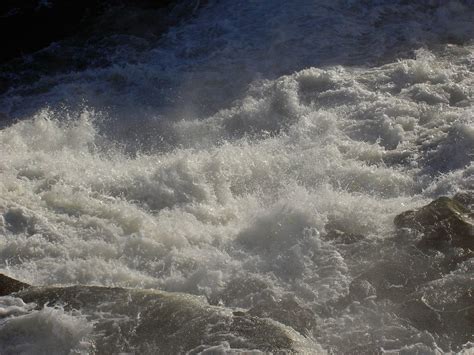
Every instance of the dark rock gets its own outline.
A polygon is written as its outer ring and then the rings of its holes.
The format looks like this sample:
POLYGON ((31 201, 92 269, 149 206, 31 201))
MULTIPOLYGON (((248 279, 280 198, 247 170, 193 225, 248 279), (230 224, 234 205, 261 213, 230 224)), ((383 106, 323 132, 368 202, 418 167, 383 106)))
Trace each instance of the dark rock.
POLYGON ((349 291, 350 297, 354 300, 363 300, 370 297, 376 296, 376 290, 374 286, 368 281, 367 280, 358 278, 358 279, 353 280, 350 285, 349 291))
POLYGON ((246 316, 246 313, 242 311, 234 311, 233 314, 235 316, 243 317, 246 316))
POLYGON ((242 312, 233 313, 230 309, 210 306, 200 297, 190 295, 149 290, 132 290, 117 288, 75 286, 62 288, 32 288, 17 295, 27 302, 35 302, 40 308, 45 304, 67 304, 67 310, 80 309, 83 314, 93 314, 97 311, 113 315, 115 319, 125 319, 118 324, 110 319, 96 319, 95 332, 105 335, 95 343, 99 353, 110 353, 120 349, 142 352, 153 348, 162 353, 177 353, 191 351, 203 344, 214 344, 226 339, 232 348, 254 347, 264 351, 287 351, 308 350, 306 338, 276 322, 252 316, 242 312), (129 334, 124 339, 123 334, 129 334))
POLYGON ((0 296, 4 296, 20 291, 29 287, 31 286, 27 284, 16 280, 9 277, 3 274, 0 274, 0 296))
POLYGON ((470 259, 474 257, 474 250, 468 249, 457 248, 453 248, 448 250, 443 251, 444 256, 444 260, 440 264, 440 269, 444 275, 445 274, 449 273, 457 269, 458 265, 459 265, 465 261, 470 259))
POLYGON ((472 331, 474 328, 474 287, 471 275, 449 275, 444 278, 430 282, 422 286, 416 291, 406 297, 404 301, 400 305, 399 315, 404 318, 409 320, 416 328, 434 333, 447 335, 450 343, 449 345, 456 344, 460 345, 473 340, 472 335, 472 331))
POLYGON ((440 317, 438 313, 423 302, 421 298, 417 297, 408 300, 403 303, 400 312, 402 317, 409 319, 412 324, 419 329, 427 330, 431 332, 443 332, 443 324, 440 317))
MULTIPOLYGON (((40 311, 46 304, 50 307, 60 304, 67 312, 78 310, 94 325, 93 335, 96 353, 195 353, 207 349, 203 344, 211 345, 226 344, 235 349, 258 349, 265 352, 291 353, 296 352, 311 353, 323 351, 319 346, 290 328, 270 319, 256 317, 244 312, 221 307, 211 306, 201 297, 192 295, 151 290, 115 288, 88 286, 52 287, 29 287, 25 284, 5 277, 0 280, 11 288, 3 290, 6 295, 11 290, 26 303, 35 303, 40 311)), ((0 336, 0 344, 13 335, 2 332, 0 336)))
POLYGON ((453 200, 454 200, 462 205, 467 209, 472 212, 474 205, 474 194, 472 193, 465 192, 461 192, 456 194, 453 198, 453 200))
POLYGON ((353 301, 359 301, 376 299, 378 300, 387 299, 395 303, 403 301, 405 296, 415 291, 418 286, 439 278, 445 274, 445 269, 442 264, 444 260, 442 257, 438 257, 426 254, 413 246, 405 246, 401 245, 397 253, 389 258, 378 261, 355 277, 350 285, 347 299, 341 303, 342 306, 346 305, 353 301))
POLYGON ((474 234, 473 213, 469 208, 462 203, 472 199, 473 196, 459 195, 455 198, 441 197, 427 205, 416 210, 404 212, 396 217, 394 221, 397 228, 408 228, 413 229, 422 235, 418 247, 424 249, 428 248, 440 250, 444 250, 451 247, 456 247, 474 250, 474 234))
POLYGON ((290 326, 300 332, 304 333, 304 332, 315 328, 317 324, 315 313, 310 308, 305 306, 295 299, 290 297, 286 297, 282 299, 277 299, 273 298, 258 303, 248 311, 249 314, 254 316, 273 319, 290 326))
POLYGON ((343 230, 336 229, 332 229, 330 225, 326 225, 325 228, 328 232, 322 237, 326 240, 328 240, 332 241, 337 244, 342 244, 346 245, 355 243, 360 241, 365 240, 365 237, 361 235, 342 231, 343 230))
POLYGON ((275 294, 266 282, 257 278, 237 278, 228 283, 225 289, 218 294, 211 298, 211 304, 221 304, 232 307, 247 308, 249 315, 266 318, 270 318, 289 326, 300 332, 314 328, 316 324, 316 316, 312 310, 290 295, 287 295, 282 297, 275 294))
POLYGON ((397 301, 404 295, 411 292, 416 284, 416 282, 410 274, 410 269, 408 265, 404 265, 391 261, 382 261, 377 263, 372 267, 357 277, 350 285, 350 294, 351 298, 358 300, 377 295, 377 298, 382 299, 386 298, 397 301))
POLYGON ((263 280, 256 278, 249 277, 247 278, 236 278, 230 281, 222 291, 210 298, 210 303, 216 305, 221 303, 227 306, 236 307, 251 308, 255 299, 261 298, 262 294, 270 292, 270 286, 263 280))

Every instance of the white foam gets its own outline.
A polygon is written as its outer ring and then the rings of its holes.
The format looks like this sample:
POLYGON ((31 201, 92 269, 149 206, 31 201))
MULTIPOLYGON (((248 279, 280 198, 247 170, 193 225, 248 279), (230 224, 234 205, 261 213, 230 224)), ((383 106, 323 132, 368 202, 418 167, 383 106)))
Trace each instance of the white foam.
MULTIPOLYGON (((231 283, 258 279, 264 287, 231 299, 232 306, 250 305, 272 298, 273 305, 288 295, 315 314, 325 305, 347 295, 350 283, 364 267, 385 256, 400 252, 386 241, 394 236, 393 216, 428 202, 433 197, 473 189, 473 46, 442 46, 433 52, 421 48, 414 57, 367 68, 336 65, 316 68, 308 65, 321 63, 312 57, 324 53, 324 64, 341 63, 374 52, 370 59, 379 58, 393 45, 388 30, 362 48, 365 24, 360 18, 349 17, 360 12, 375 22, 385 18, 391 30, 401 28, 392 20, 408 12, 410 21, 427 20, 418 3, 400 7, 380 0, 367 9, 357 2, 345 1, 339 21, 353 30, 338 37, 341 48, 333 48, 322 24, 321 32, 306 26, 315 20, 300 18, 305 10, 312 9, 314 1, 286 15, 283 1, 237 4, 224 1, 208 8, 196 21, 171 31, 165 45, 173 47, 182 40, 188 45, 176 71, 189 79, 175 79, 186 88, 199 92, 193 103, 169 117, 161 113, 157 127, 171 149, 141 151, 138 146, 136 155, 129 154, 98 127, 106 126, 103 115, 91 109, 75 111, 42 109, 37 114, 0 131, 0 260, 11 275, 35 284, 86 284, 155 288, 199 294, 218 299, 231 283), (244 64, 254 80, 257 70, 275 79, 258 79, 232 104, 223 96, 248 82, 245 72, 236 84, 228 68, 244 64), (201 47, 203 25, 212 23, 219 39, 229 41, 220 49, 201 47), (199 106, 206 99, 216 112, 203 118, 194 115, 193 105, 199 106), (285 42, 302 49, 293 63, 275 64, 291 51, 285 42), (271 34, 264 26, 256 27, 255 15, 266 24, 273 18, 271 34), (335 239, 333 234, 350 236, 353 244, 335 239), (266 36, 276 36, 276 40, 260 48, 266 36), (267 61, 258 60, 269 53, 276 55, 267 61), (382 39, 391 43, 380 49, 382 39), (356 37, 357 49, 349 44, 356 37), (219 84, 209 85, 218 77, 219 84)), ((349 351, 361 334, 372 334, 376 339, 402 351, 438 351, 435 338, 401 323, 388 304, 357 304, 340 314, 316 320, 319 325, 307 332, 317 334, 323 346, 349 351)), ((25 304, 14 304, 1 308, 6 316, 16 316, 3 323, 4 334, 22 334, 18 342, 4 341, 12 349, 20 343, 29 351, 67 347, 81 349, 81 339, 88 336, 91 326, 82 318, 56 309, 24 310, 25 304), (61 340, 54 344, 50 337, 57 331, 61 340), (47 324, 41 331, 32 324, 47 324)), ((170 56, 169 47, 148 54, 148 62, 56 77, 59 84, 39 102, 107 86, 114 74, 126 77, 125 82, 146 82, 137 89, 140 94, 152 86, 155 97, 161 73, 154 72, 155 63, 170 56)), ((469 12, 459 1, 441 4, 435 20, 443 25, 432 33, 413 23, 402 31, 416 30, 415 38, 441 39, 445 30, 459 37, 473 31, 464 24, 469 12), (460 15, 457 25, 445 20, 460 15)), ((124 90, 115 98, 98 95, 98 101, 126 106, 126 117, 135 118, 134 108, 142 103, 137 92, 124 90)), ((336 32, 323 18, 335 10, 327 4, 316 17, 336 32)), ((224 344, 207 350, 228 351, 224 344)), ((31 97, 27 104, 34 107, 39 104, 31 97)), ((138 132, 147 134, 152 123, 138 132)))
POLYGON ((350 70, 342 68, 310 69, 254 86, 243 101, 204 120, 182 121, 170 126, 182 148, 171 151, 130 157, 102 138, 93 122, 101 116, 89 110, 64 120, 61 112, 43 110, 30 120, 23 121, 1 131, 0 183, 2 220, 1 255, 13 275, 38 284, 71 283, 148 287, 202 294, 212 297, 219 294, 233 278, 263 276, 276 294, 290 292, 310 306, 333 300, 347 293, 353 260, 344 255, 346 251, 323 239, 333 229, 372 241, 391 236, 393 216, 397 213, 424 202, 437 191, 464 190, 468 185, 472 126, 465 106, 435 104, 437 112, 432 111, 433 102, 420 101, 405 93, 420 84, 445 90, 444 84, 454 81, 463 89, 473 78, 461 64, 454 75, 453 65, 441 59, 434 61, 430 56, 366 70, 350 70), (431 175, 448 170, 452 171, 433 182, 431 175), (397 92, 390 84, 406 89, 397 92), (446 154, 456 158, 444 161, 446 154))
POLYGON ((2 313, 2 318, 0 321, 0 350, 2 354, 46 354, 44 353, 57 354, 71 353, 80 354, 86 354, 93 349, 92 343, 88 338, 92 330, 92 324, 90 324, 79 314, 73 315, 65 312, 59 308, 54 308, 46 307, 40 310, 32 310, 32 306, 24 303, 19 299, 8 297, 0 298, 0 310, 5 311, 4 305, 7 304, 6 310, 8 314, 2 313), (6 315, 11 317, 4 318, 6 315))

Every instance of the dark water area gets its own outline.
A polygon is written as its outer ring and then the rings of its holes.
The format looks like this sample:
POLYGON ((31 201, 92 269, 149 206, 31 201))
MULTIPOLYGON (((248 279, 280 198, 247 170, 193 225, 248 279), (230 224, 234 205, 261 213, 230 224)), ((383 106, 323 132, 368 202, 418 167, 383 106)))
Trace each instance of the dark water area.
POLYGON ((169 0, 153 1, 128 1, 124 0, 112 1, 89 0, 80 2, 42 1, 32 0, 28 1, 3 1, 0 10, 0 29, 3 34, 3 48, 0 58, 2 73, 2 92, 15 85, 29 83, 39 79, 41 75, 51 75, 61 72, 75 71, 90 68, 111 65, 102 51, 106 46, 114 46, 114 38, 133 37, 143 46, 149 42, 156 42, 167 29, 192 15, 201 6, 199 2, 188 1, 177 7, 175 2, 169 0))

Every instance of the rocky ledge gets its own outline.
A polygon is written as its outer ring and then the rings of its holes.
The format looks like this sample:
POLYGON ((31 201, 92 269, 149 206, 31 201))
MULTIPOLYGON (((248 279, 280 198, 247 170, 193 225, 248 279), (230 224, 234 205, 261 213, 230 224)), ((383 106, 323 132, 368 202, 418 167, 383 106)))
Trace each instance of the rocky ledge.
POLYGON ((256 317, 240 310, 214 306, 210 306, 205 299, 193 295, 152 290, 117 288, 78 285, 67 287, 34 287, 0 274, 0 294, 21 298, 25 303, 34 303, 39 311, 45 306, 62 305, 66 311, 78 311, 94 324, 93 339, 96 353, 197 353, 210 347, 224 344, 228 349, 253 350, 276 353, 319 353, 323 351, 317 344, 301 335, 291 328, 267 318, 256 317))

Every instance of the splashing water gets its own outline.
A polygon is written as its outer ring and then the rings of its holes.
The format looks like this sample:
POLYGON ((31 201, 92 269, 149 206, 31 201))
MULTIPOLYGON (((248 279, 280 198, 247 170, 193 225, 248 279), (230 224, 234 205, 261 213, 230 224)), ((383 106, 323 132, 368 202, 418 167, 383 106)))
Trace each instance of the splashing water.
MULTIPOLYGON (((160 289, 207 296, 210 303, 246 309, 259 316, 272 318, 316 340, 326 349, 338 352, 393 351, 410 354, 470 350, 472 344, 411 324, 397 314, 396 302, 390 297, 340 303, 357 277, 381 262, 397 262, 406 274, 439 262, 436 255, 428 257, 397 240, 392 218, 403 211, 423 205, 435 197, 473 190, 474 116, 474 86, 473 3, 468 1, 350 1, 252 2, 211 1, 192 19, 171 29, 163 38, 133 60, 117 47, 107 48, 113 65, 42 77, 35 83, 13 87, 0 97, 1 110, 22 120, 0 130, 0 261, 8 274, 37 285, 86 284, 160 289)), ((6 352, 90 352, 93 325, 81 315, 54 308, 34 309, 15 298, 0 298, 0 348, 6 352)), ((472 288, 473 266, 472 257, 438 279, 439 287, 449 293, 453 280, 472 288)))

